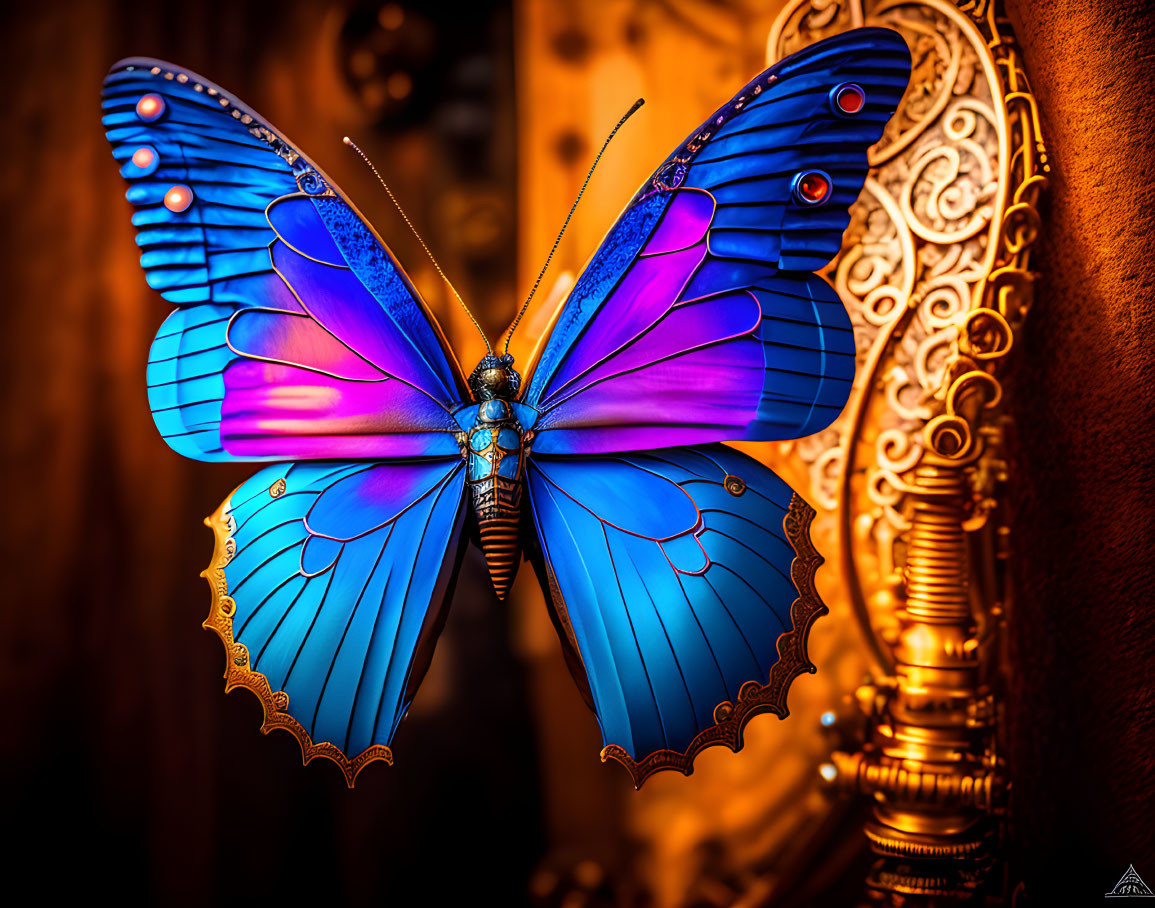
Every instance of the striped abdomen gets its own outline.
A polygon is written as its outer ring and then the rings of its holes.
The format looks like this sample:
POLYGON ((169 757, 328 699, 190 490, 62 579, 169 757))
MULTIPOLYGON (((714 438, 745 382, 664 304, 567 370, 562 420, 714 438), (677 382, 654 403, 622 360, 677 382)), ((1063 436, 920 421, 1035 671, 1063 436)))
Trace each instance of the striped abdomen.
POLYGON ((498 598, 504 599, 514 579, 521 558, 519 535, 520 511, 510 515, 493 516, 488 518, 478 518, 481 545, 485 555, 491 578, 498 598))

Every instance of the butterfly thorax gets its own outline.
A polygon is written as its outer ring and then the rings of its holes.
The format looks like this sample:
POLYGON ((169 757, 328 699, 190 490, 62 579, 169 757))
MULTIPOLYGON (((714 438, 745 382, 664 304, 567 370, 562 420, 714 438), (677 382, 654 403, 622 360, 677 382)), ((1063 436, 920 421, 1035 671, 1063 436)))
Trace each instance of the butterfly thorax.
POLYGON ((528 435, 514 413, 511 402, 520 385, 520 376, 512 367, 512 357, 487 355, 477 366, 470 378, 470 386, 478 405, 476 419, 464 435, 463 454, 467 461, 467 478, 482 545, 497 596, 504 599, 513 580, 520 558, 519 526, 521 517, 522 481, 528 435))

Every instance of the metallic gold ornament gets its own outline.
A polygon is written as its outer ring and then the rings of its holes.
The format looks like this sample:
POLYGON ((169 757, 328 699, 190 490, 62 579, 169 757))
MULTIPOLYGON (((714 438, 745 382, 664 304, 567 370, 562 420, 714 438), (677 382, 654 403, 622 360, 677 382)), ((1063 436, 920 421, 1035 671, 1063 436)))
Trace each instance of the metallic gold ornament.
POLYGON ((831 276, 855 323, 859 374, 846 412, 830 429, 796 445, 810 463, 812 499, 821 505, 815 535, 836 541, 841 584, 862 630, 874 669, 856 697, 867 716, 867 737, 856 752, 836 751, 823 776, 838 789, 872 798, 875 815, 864 831, 879 859, 869 881, 875 889, 897 894, 962 896, 984 885, 996 856, 992 848, 1008 793, 998 725, 1007 530, 1000 513, 1005 477, 1000 373, 1033 297, 1027 256, 1040 228, 1036 203, 1047 169, 1035 106, 1012 38, 990 2, 793 0, 770 31, 769 56, 774 60, 829 34, 862 25, 890 26, 908 38, 914 62, 911 86, 885 137, 871 152, 872 169, 831 276))

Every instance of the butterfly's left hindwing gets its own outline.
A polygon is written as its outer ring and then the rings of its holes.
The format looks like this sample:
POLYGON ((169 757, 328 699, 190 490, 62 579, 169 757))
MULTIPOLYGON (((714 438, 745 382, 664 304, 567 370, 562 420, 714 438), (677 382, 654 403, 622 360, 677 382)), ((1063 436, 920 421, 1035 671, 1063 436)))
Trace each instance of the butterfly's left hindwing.
POLYGON ((761 710, 786 715, 785 693, 791 676, 808 667, 802 648, 811 621, 824 609, 813 593, 812 578, 820 560, 812 556, 803 516, 810 510, 772 471, 742 453, 716 445, 594 457, 532 459, 528 472, 530 512, 540 547, 533 556, 573 666, 582 672, 599 719, 607 755, 625 763, 639 785, 654 771, 673 768, 690 773, 697 751, 714 743, 739 748, 744 721, 761 710))
POLYGON ((464 464, 460 459, 389 464, 357 462, 313 462, 268 466, 237 489, 211 521, 218 536, 217 555, 209 575, 215 601, 206 625, 216 630, 228 647, 227 686, 247 686, 262 699, 266 713, 265 728, 285 727, 298 737, 305 759, 325 755, 340 765, 350 785, 361 767, 373 759, 391 760, 390 741, 430 661, 463 551, 464 464))

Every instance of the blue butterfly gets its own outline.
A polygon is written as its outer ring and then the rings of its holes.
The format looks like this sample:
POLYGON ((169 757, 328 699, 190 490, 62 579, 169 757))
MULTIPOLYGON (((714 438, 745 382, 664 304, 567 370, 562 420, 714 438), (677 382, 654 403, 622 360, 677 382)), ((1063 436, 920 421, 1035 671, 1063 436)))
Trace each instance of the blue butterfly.
POLYGON ((809 664, 804 639, 822 607, 812 583, 820 559, 808 543, 809 508, 774 472, 721 442, 796 438, 827 427, 845 405, 855 370, 849 316, 828 283, 814 272, 834 257, 867 172, 867 149, 880 138, 908 83, 911 57, 897 32, 867 27, 821 41, 757 76, 674 151, 631 200, 556 313, 522 378, 511 356, 490 351, 466 379, 439 326, 388 248, 333 182, 265 119, 202 77, 160 61, 133 57, 115 64, 103 84, 103 124, 125 180, 147 282, 176 307, 157 333, 146 370, 150 405, 159 431, 174 451, 197 460, 269 463, 230 495, 208 522, 216 533, 209 626, 221 636, 228 654, 227 687, 247 686, 265 705, 265 729, 286 728, 301 742, 305 762, 322 755, 340 765, 350 786, 367 762, 392 759, 389 744, 430 662, 467 541, 481 545, 498 596, 506 595, 524 551, 542 582, 569 666, 600 723, 607 757, 625 764, 638 785, 661 768, 691 772, 695 754, 712 743, 739 749, 744 722, 760 711, 786 715, 786 687, 809 664))

